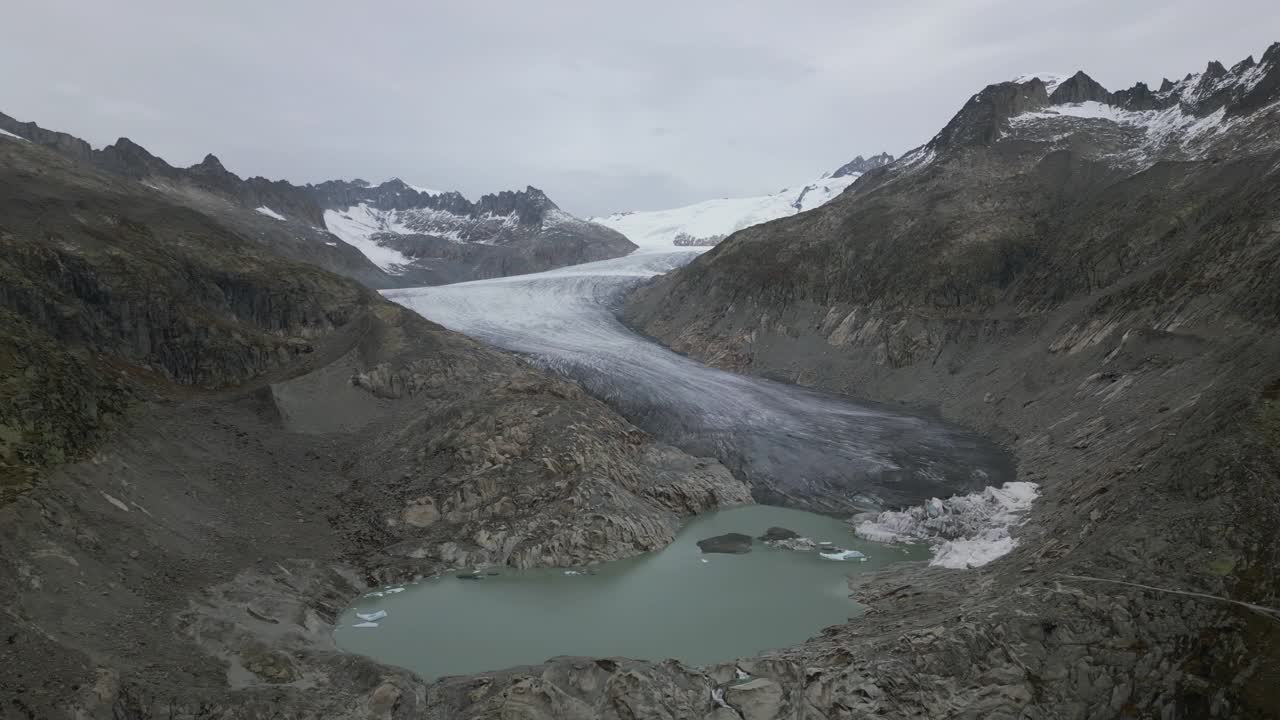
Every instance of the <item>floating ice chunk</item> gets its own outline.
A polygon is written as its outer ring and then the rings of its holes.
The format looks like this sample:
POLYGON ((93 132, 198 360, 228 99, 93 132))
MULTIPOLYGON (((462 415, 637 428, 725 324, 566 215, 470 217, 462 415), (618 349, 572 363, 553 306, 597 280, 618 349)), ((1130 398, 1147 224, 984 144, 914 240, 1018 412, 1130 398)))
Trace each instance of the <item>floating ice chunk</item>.
POLYGON ((709 561, 708 559, 704 558, 700 558, 700 561, 703 563, 708 563, 709 561))
POLYGON ((565 570, 562 574, 569 576, 573 576, 582 575, 583 573, 579 571, 575 570, 565 570))
POLYGON ((384 610, 380 610, 370 613, 356 613, 356 616, 362 620, 370 622, 380 620, 387 617, 388 613, 384 610))
POLYGON ((824 559, 836 561, 842 561, 856 559, 865 559, 865 555, 859 551, 853 550, 839 550, 834 552, 820 552, 819 556, 824 559))
POLYGON ((394 588, 389 588, 385 590, 385 594, 394 594, 406 591, 404 587, 392 587, 394 588))
POLYGON ((378 627, 378 623, 374 622, 362 622, 353 625, 352 627, 359 628, 374 628, 378 627))

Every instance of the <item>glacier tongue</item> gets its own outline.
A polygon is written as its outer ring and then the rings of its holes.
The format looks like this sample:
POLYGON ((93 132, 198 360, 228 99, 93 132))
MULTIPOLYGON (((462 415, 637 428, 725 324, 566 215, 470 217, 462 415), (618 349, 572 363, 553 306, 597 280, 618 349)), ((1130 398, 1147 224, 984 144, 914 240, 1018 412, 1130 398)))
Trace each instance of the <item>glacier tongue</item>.
POLYGON ((383 291, 386 297, 448 327, 520 354, 535 363, 570 376, 644 430, 697 456, 715 456, 755 487, 758 500, 842 513, 913 505, 933 496, 968 492, 1013 476, 1003 455, 987 443, 954 429, 887 407, 861 404, 820 392, 710 368, 635 335, 612 312, 625 293, 643 281, 694 259, 696 252, 675 248, 637 252, 622 258, 570 266, 547 272, 446 285, 383 291))
POLYGON ((945 499, 932 498, 923 504, 900 511, 886 511, 855 522, 855 534, 864 539, 877 542, 904 542, 924 541, 935 545, 931 565, 952 568, 970 568, 984 565, 1010 552, 1016 544, 1010 533, 1011 528, 1021 523, 1023 512, 1028 510, 1039 493, 1038 486, 1030 482, 1007 482, 1000 488, 988 487, 980 492, 945 499))

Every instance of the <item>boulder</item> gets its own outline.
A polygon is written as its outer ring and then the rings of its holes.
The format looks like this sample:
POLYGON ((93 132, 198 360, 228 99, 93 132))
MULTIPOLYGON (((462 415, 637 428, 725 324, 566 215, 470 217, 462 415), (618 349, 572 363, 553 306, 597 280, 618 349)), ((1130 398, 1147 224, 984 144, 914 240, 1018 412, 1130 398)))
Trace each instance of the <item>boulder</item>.
POLYGON ((698 541, 697 544, 703 553, 743 554, 751 552, 752 537, 739 533, 729 533, 698 541))
POLYGON ((774 526, 767 529, 765 533, 759 537, 763 542, 794 539, 800 537, 799 533, 786 528, 774 526))

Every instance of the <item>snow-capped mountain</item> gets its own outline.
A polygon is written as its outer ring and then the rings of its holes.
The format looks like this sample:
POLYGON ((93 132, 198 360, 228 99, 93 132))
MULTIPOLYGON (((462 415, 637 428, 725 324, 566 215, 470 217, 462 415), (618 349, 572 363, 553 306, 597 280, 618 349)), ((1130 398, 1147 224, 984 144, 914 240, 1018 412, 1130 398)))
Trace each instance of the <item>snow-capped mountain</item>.
POLYGON ((427 284, 531 272, 625 255, 636 248, 621 233, 576 217, 558 208, 542 191, 531 186, 522 191, 486 195, 473 204, 457 192, 428 191, 394 179, 374 187, 362 181, 321 183, 313 189, 324 208, 323 219, 326 230, 364 253, 376 266, 393 275, 410 275, 427 284))
POLYGON ((1203 72, 1189 74, 1177 82, 1165 79, 1155 91, 1142 81, 1125 90, 1110 91, 1082 71, 1070 76, 1047 74, 1023 75, 1013 81, 989 86, 974 96, 930 142, 906 154, 893 165, 896 170, 923 167, 941 155, 966 146, 991 145, 1002 140, 1015 139, 1035 143, 1046 153, 1064 149, 1133 172, 1163 161, 1193 161, 1228 154, 1246 146, 1255 150, 1280 148, 1280 43, 1271 46, 1258 62, 1251 56, 1228 68, 1218 61, 1210 62, 1203 72))
POLYGON ((869 158, 858 157, 838 169, 804 185, 783 189, 773 194, 750 197, 714 199, 668 210, 622 212, 590 220, 620 232, 642 248, 667 248, 677 245, 711 245, 733 232, 758 224, 818 207, 838 195, 864 173, 892 162, 892 156, 883 153, 869 158))
POLYGON ((412 186, 396 178, 374 185, 362 180, 338 180, 300 186, 258 177, 243 178, 227 170, 212 153, 191 167, 175 167, 125 137, 99 150, 78 137, 18 121, 0 112, 0 132, 48 147, 70 158, 131 179, 184 204, 217 215, 245 235, 294 260, 316 264, 378 288, 443 283, 532 272, 622 256, 636 248, 619 232, 565 213, 538 188, 484 195, 474 203, 459 193, 412 186))

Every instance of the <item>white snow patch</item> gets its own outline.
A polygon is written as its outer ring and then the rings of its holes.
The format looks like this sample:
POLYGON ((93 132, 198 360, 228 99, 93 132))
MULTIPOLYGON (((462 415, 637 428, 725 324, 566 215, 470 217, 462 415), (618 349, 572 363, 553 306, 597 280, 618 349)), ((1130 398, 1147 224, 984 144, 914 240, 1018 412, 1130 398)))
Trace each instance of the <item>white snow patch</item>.
POLYGON ((855 534, 867 540, 886 543, 925 541, 935 546, 930 565, 961 569, 982 566, 1010 552, 1017 543, 1010 533, 1011 528, 1021 523, 1021 515, 1029 509, 1039 493, 1038 486, 1030 482, 1009 482, 998 488, 989 486, 980 492, 941 500, 934 497, 922 505, 899 511, 886 511, 855 523, 855 534))
POLYGON ((262 206, 257 208, 256 207, 256 212, 271 218, 282 221, 286 221, 288 219, 266 206, 262 206))
POLYGON ((714 199, 668 210, 622 212, 603 217, 588 218, 592 221, 619 231, 643 250, 673 248, 676 235, 683 233, 698 238, 727 235, 751 226, 818 207, 833 199, 856 180, 859 175, 855 173, 838 178, 825 176, 805 185, 783 189, 774 194, 751 197, 714 199))
POLYGON ((28 142, 27 139, 20 136, 4 130, 0 128, 0 136, 3 136, 17 139, 18 141, 28 142))
POLYGON ((406 185, 417 192, 435 196, 435 195, 442 195, 444 191, 441 191, 413 185, 406 185))
POLYGON ((1024 113, 1010 119, 1010 126, 1015 129, 1033 123, 1063 118, 1109 121, 1121 125, 1140 129, 1145 133, 1141 146, 1127 153, 1136 159, 1143 160, 1172 145, 1178 145, 1188 150, 1199 141, 1208 139, 1228 128, 1231 124, 1225 121, 1225 107, 1203 117, 1184 112, 1180 104, 1163 110, 1132 111, 1096 101, 1089 102, 1059 105, 1037 111, 1024 113))
POLYGON ((401 232, 403 229, 396 225, 392 215, 362 203, 344 211, 326 210, 324 214, 325 227, 336 237, 359 250, 372 262, 383 270, 393 274, 400 272, 400 266, 409 264, 412 260, 393 248, 382 246, 372 238, 374 234, 389 232, 401 232))
POLYGON ((130 512, 130 507, 122 501, 104 492, 100 491, 101 495, 112 505, 125 512, 130 512))

